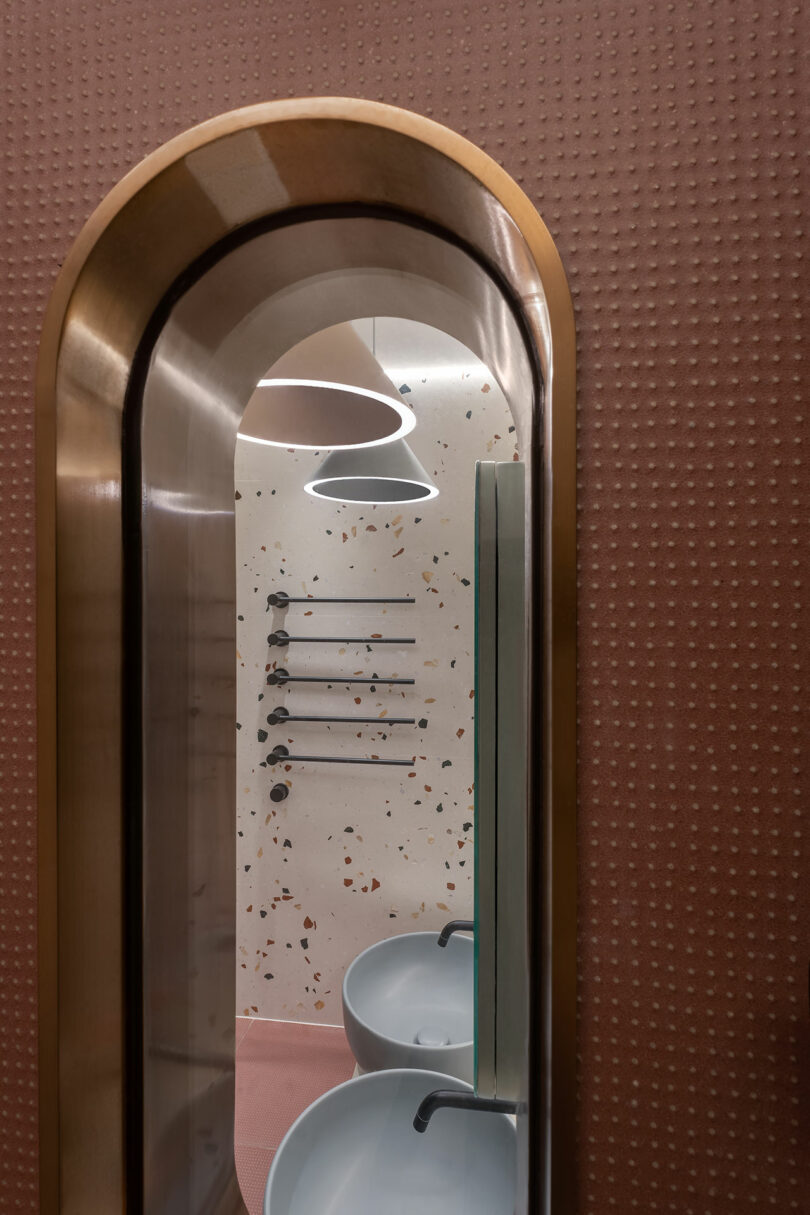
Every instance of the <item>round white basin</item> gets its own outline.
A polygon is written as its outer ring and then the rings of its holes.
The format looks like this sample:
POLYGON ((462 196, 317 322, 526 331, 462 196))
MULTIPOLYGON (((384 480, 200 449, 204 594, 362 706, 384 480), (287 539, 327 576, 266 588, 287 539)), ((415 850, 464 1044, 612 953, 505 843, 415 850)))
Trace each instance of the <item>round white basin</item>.
POLYGON ((470 1086, 441 1074, 415 1070, 392 1070, 368 1074, 344 1083, 317 1100, 294 1123, 275 1154, 265 1188, 263 1215, 513 1215, 516 1195, 516 1132, 511 1118, 501 1114, 438 1108, 423 1135, 412 1129, 413 1118, 423 1097, 437 1089, 470 1090, 470 1086))
POLYGON ((425 932, 396 936, 377 943, 357 956, 346 971, 342 988, 344 1025, 347 1038, 361 1070, 367 1072, 390 1068, 420 1068, 441 1072, 472 1083, 474 1062, 474 940, 454 934, 444 949, 437 946, 438 934, 425 932))

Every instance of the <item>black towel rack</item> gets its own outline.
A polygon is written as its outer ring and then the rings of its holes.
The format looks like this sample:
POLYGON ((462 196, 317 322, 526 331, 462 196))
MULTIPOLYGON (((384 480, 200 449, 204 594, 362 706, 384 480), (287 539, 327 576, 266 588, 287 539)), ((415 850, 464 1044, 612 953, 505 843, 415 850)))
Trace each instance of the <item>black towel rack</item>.
POLYGON ((343 723, 374 724, 382 726, 393 724, 416 724, 415 718, 344 716, 312 715, 302 715, 290 714, 282 705, 272 711, 266 719, 268 724, 275 725, 290 721, 294 722, 343 723))
POLYGON ((280 745, 274 748, 266 757, 266 761, 270 766, 274 766, 278 763, 295 762, 316 762, 373 765, 414 767, 414 760, 384 759, 372 758, 334 757, 307 755, 291 755, 287 747, 280 745))
POLYGON ((382 684, 415 685, 415 678, 391 677, 381 677, 377 676, 365 677, 333 675, 323 676, 291 676, 287 670, 279 668, 266 676, 267 685, 280 686, 291 683, 363 684, 370 685, 382 684))
POLYGON ((285 646, 291 643, 322 643, 345 644, 363 644, 374 645, 385 644, 408 645, 415 644, 415 638, 352 637, 296 636, 291 636, 284 630, 279 630, 268 635, 267 642, 269 646, 285 646))
POLYGON ((379 597, 375 598, 363 597, 292 597, 282 591, 272 593, 267 596, 268 606, 279 607, 284 607, 291 603, 340 603, 363 604, 399 603, 415 603, 415 597, 379 597))

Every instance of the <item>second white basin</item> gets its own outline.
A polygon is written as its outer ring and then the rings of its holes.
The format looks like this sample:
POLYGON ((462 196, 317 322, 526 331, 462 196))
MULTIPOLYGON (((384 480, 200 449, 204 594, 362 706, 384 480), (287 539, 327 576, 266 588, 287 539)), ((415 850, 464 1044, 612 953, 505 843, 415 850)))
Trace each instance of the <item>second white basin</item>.
POLYGON ((455 1076, 469 1083, 473 1082, 474 1056, 474 943, 471 938, 453 935, 444 949, 437 946, 438 934, 425 932, 400 935, 381 941, 357 956, 346 971, 343 986, 344 1028, 352 1051, 361 1069, 366 1072, 390 1068, 422 1068, 455 1076))

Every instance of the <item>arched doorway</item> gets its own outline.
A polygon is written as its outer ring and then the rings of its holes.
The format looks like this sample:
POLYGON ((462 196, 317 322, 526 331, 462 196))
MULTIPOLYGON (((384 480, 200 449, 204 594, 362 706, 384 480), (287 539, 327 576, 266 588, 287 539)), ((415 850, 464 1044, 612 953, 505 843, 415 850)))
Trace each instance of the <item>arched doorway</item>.
POLYGON ((529 688, 529 966, 531 1030, 526 1074, 525 1179, 527 1210, 573 1210, 575 956, 574 589, 574 336, 570 298, 559 258, 542 222, 514 182, 485 155, 451 132, 416 115, 367 102, 322 98, 253 107, 206 122, 155 152, 116 188, 91 218, 62 269, 47 316, 38 376, 40 491, 40 642, 43 1210, 239 1211, 232 1161, 233 868, 233 593, 233 443, 251 389, 273 358, 318 329, 360 316, 390 315, 434 322, 484 359, 510 402, 527 466, 529 611, 533 624, 529 688))

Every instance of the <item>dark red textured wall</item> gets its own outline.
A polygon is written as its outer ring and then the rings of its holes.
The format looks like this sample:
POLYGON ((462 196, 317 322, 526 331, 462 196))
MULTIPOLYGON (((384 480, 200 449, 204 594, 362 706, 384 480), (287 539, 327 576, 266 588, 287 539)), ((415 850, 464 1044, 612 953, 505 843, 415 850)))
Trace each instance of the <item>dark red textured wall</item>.
POLYGON ((806 642, 807 473, 802 464, 802 155, 808 117, 799 64, 810 31, 798 5, 776 0, 491 0, 365 0, 287 4, 246 0, 50 3, 10 0, 4 40, 5 159, 3 173, 2 489, 0 650, 3 670, 0 854, 0 1211, 36 1212, 35 802, 34 797, 32 376, 42 311, 59 264, 93 206, 128 168, 171 135, 218 112, 272 97, 334 93, 379 99, 419 111, 460 130, 505 165, 532 197, 558 243, 574 290, 580 346, 581 972, 581 1212, 636 1211, 704 1215, 801 1210, 810 1190, 806 1137, 808 915, 802 817, 806 642))

